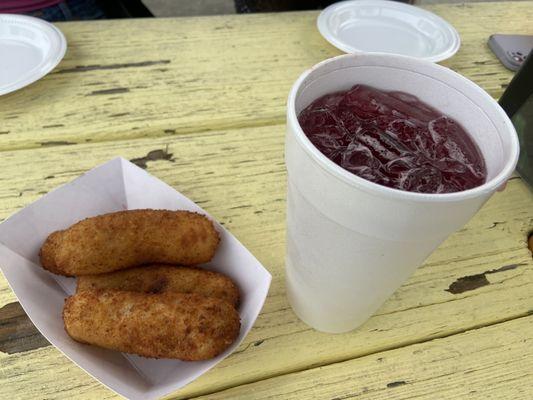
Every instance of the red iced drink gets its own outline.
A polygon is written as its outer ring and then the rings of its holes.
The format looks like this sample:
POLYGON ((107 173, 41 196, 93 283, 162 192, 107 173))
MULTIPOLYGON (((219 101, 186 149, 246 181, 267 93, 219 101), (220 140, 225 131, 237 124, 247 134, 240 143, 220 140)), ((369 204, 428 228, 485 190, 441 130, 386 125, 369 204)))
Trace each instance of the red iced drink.
POLYGON ((468 189, 484 184, 486 177, 486 167, 479 149, 460 124, 411 95, 403 92, 386 92, 363 85, 355 85, 352 89, 325 95, 316 100, 300 113, 298 120, 304 132, 314 145, 331 160, 345 169, 363 178, 385 186, 408 191, 426 193, 449 193, 468 189))

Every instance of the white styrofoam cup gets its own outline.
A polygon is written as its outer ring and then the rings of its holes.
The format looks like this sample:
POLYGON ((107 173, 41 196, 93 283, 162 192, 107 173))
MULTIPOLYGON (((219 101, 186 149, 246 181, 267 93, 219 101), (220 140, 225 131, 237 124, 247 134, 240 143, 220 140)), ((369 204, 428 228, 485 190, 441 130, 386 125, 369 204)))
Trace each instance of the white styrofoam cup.
POLYGON ((305 322, 317 330, 334 333, 346 332, 357 327, 369 318, 381 305, 449 235, 464 225, 511 175, 518 159, 519 147, 514 127, 500 106, 482 89, 467 79, 449 69, 433 63, 403 56, 384 54, 349 54, 325 60, 302 74, 293 86, 288 98, 285 158, 288 173, 286 281, 289 300, 296 314, 305 322), (410 93, 459 122, 476 142, 485 160, 488 180, 482 185, 465 191, 445 194, 426 194, 401 191, 376 184, 350 173, 328 159, 307 138, 297 120, 298 114, 314 100, 325 94, 348 89, 358 82, 384 90, 395 90, 410 93))

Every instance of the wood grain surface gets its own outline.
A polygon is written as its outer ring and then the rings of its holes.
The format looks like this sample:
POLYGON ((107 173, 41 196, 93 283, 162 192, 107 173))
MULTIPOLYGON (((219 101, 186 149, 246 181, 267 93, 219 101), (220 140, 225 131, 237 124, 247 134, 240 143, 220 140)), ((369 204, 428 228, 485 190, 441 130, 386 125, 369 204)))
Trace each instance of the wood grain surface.
MULTIPOLYGON (((113 157, 123 155, 201 205, 232 232, 272 273, 273 281, 267 302, 255 325, 239 349, 212 370, 169 398, 305 398, 345 399, 354 398, 434 398, 437 390, 443 399, 527 399, 531 389, 531 348, 533 301, 533 261, 526 242, 533 227, 533 195, 518 176, 511 179, 505 191, 496 194, 465 227, 448 239, 363 327, 346 335, 327 335, 312 330, 296 318, 286 300, 284 285, 285 217, 284 104, 290 85, 305 68, 338 52, 320 37, 314 27, 316 12, 271 15, 233 16, 142 21, 111 21, 61 24, 71 45, 67 56, 54 73, 25 89, 0 98, 0 154, 2 165, 0 177, 0 219, 4 219, 49 191, 113 157)), ((0 399, 107 399, 119 398, 69 361, 30 328, 4 278, 0 276, 0 399)), ((490 32, 525 32, 532 29, 533 2, 438 6, 431 8, 457 26, 464 42, 458 55, 445 63, 483 86, 496 98, 511 77, 484 44, 490 32)))
MULTIPOLYGON (((206 130, 282 124, 285 118, 285 101, 290 87, 301 72, 322 60, 342 53, 322 39, 316 28, 317 12, 311 12, 142 20, 124 20, 58 23, 68 40, 68 51, 63 61, 52 73, 25 89, 0 98, 0 149, 14 149, 130 138, 169 136, 206 130)), ((452 22, 461 35, 462 45, 456 56, 443 63, 479 84, 495 97, 499 97, 512 76, 491 53, 486 44, 489 35, 496 32, 533 34, 533 9, 530 2, 502 2, 496 3, 445 5, 426 7, 452 22)))
POLYGON ((231 389, 200 398, 204 400, 241 399, 245 400, 274 399, 296 400, 303 399, 329 399, 334 400, 357 399, 365 400, 450 399, 474 399, 479 400, 528 399, 533 391, 533 339, 529 333, 533 330, 533 317, 517 319, 494 326, 473 330, 444 339, 438 339, 335 364, 286 375, 231 389))
MULTIPOLYGON (((312 330, 295 317, 286 300, 284 289, 284 244, 285 174, 283 160, 283 125, 265 127, 181 135, 172 138, 142 139, 57 147, 52 151, 41 149, 11 151, 2 153, 10 172, 4 179, 4 186, 19 188, 2 194, 2 217, 37 199, 42 194, 116 155, 135 160, 142 159, 155 152, 166 153, 165 159, 145 162, 147 170, 197 202, 235 234, 258 258, 274 276, 269 298, 255 326, 240 348, 217 367, 182 390, 177 397, 189 397, 316 366, 334 363, 439 337, 445 337, 467 330, 525 316, 533 310, 533 273, 531 256, 526 244, 528 231, 533 224, 532 196, 520 179, 512 179, 504 192, 496 194, 467 226, 447 240, 415 274, 363 327, 351 333, 342 335, 326 335, 312 330), (254 147, 260 141, 261 152, 254 152, 254 147), (68 154, 85 154, 75 160, 68 154), (483 275, 483 284, 479 284, 480 278, 470 278, 483 275), (28 165, 27 159, 36 160, 28 165)), ((55 388, 47 383, 49 378, 36 375, 34 384, 42 383, 41 391, 53 397, 55 388)), ((1 284, 0 305, 15 301, 14 295, 6 286, 1 284)), ((22 363, 32 358, 31 353, 19 353, 22 363)), ((82 373, 79 378, 88 384, 93 380, 82 373)), ((53 374, 68 373, 73 369, 63 369, 53 374)), ((50 346, 47 351, 57 353, 50 346)))

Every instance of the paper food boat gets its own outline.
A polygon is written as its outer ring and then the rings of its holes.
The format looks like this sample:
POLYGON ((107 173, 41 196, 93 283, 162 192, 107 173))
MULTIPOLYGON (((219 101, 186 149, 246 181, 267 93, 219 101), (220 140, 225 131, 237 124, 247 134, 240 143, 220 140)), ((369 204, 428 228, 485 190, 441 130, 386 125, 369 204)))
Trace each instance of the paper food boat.
POLYGON ((184 209, 209 215, 193 202, 166 184, 124 159, 116 158, 90 171, 71 182, 49 193, 10 217, 0 225, 0 267, 28 316, 43 335, 66 356, 103 384, 126 398, 147 400, 159 398, 184 386, 210 369, 236 349, 253 326, 266 298, 271 280, 271 276, 246 248, 218 223, 212 219, 221 236, 221 243, 212 262, 203 267, 224 273, 236 282, 242 295, 239 311, 241 321, 241 330, 238 339, 223 353, 211 360, 194 362, 164 359, 159 360, 149 359, 78 343, 70 338, 65 331, 61 314, 65 298, 75 291, 75 279, 58 276, 46 271, 40 266, 38 252, 45 239, 51 232, 65 228, 84 218, 121 210, 146 208, 175 210, 184 209))

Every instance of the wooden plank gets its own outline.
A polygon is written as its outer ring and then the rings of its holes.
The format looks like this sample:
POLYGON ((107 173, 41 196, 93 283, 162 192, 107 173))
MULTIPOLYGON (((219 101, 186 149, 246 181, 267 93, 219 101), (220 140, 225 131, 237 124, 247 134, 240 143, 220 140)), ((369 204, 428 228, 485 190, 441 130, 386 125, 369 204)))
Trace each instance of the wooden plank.
MULTIPOLYGON (((266 14, 147 20, 121 20, 59 23, 70 44, 65 58, 54 72, 29 87, 2 97, 0 101, 0 150, 133 138, 170 136, 195 131, 279 124, 284 123, 286 98, 290 87, 301 72, 320 61, 341 53, 320 36, 316 28, 317 12, 266 14)), ((533 2, 504 2, 433 6, 426 7, 449 20, 460 31, 462 46, 457 55, 443 64, 465 75, 497 98, 513 74, 504 68, 486 46, 487 37, 494 32, 533 34, 533 2)))
POLYGON ((51 347, 47 347, 22 353, 17 356, 0 353, 0 380, 3 384, 0 388, 0 395, 2 399, 22 400, 37 399, 69 399, 92 400, 123 399, 99 383, 77 367, 59 352, 51 347))
MULTIPOLYGON (((533 310, 533 262, 526 243, 527 234, 533 225, 533 196, 519 178, 512 179, 504 192, 496 194, 467 226, 448 239, 363 327, 353 332, 341 335, 328 335, 313 331, 297 319, 287 303, 284 286, 285 172, 283 157, 284 125, 182 135, 162 138, 66 146, 47 149, 10 151, 2 154, 3 171, 0 187, 0 217, 4 218, 59 185, 67 182, 89 169, 118 155, 146 163, 147 170, 196 201, 229 229, 248 247, 273 275, 271 291, 260 317, 240 348, 218 366, 177 394, 178 398, 189 397, 316 366, 325 365, 444 336, 526 315, 533 310)), ((57 393, 51 376, 32 373, 32 385, 48 398, 66 398, 76 391, 66 386, 74 383, 82 391, 92 391, 95 383, 60 356, 55 349, 48 347, 33 352, 17 353, 0 359, 0 370, 5 371, 6 362, 21 370, 38 354, 44 364, 50 357, 49 371, 65 393, 57 393)), ((1 372, 0 387, 8 388, 10 394, 25 393, 27 382, 12 380, 8 372, 1 372)), ((0 282, 0 306, 16 301, 3 278, 0 282)))
POLYGON ((21 305, 17 302, 7 304, 0 308, 0 352, 11 354, 30 350, 51 345, 40 333, 25 313, 21 305))
POLYGON ((495 399, 530 400, 533 391, 533 318, 530 316, 449 337, 379 353, 353 360, 270 379, 209 395, 198 399, 220 400, 225 399, 242 400, 279 399, 289 400, 310 399, 321 399, 342 400, 349 399, 374 400, 433 399, 480 400, 495 399))

